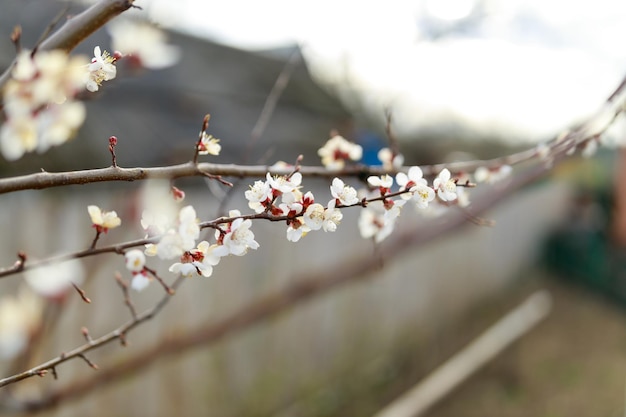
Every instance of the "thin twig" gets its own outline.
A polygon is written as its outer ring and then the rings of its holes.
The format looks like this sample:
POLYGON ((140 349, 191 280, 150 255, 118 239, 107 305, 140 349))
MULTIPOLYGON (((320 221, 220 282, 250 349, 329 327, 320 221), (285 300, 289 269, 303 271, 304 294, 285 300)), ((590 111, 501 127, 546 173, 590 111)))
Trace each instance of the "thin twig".
POLYGON ((52 20, 44 30, 35 44, 33 48, 33 53, 38 50, 40 46, 44 41, 52 32, 54 28, 68 12, 71 5, 69 1, 59 12, 52 20))
POLYGON ((124 280, 119 272, 115 272, 115 277, 116 281, 122 290, 124 298, 125 305, 128 307, 131 314, 132 319, 135 320, 137 319, 137 313, 133 303, 130 297, 128 289, 128 283, 124 280))
POLYGON ((86 295, 85 291, 78 286, 78 285, 73 282, 71 284, 78 293, 83 301, 88 304, 92 302, 91 301, 86 295))

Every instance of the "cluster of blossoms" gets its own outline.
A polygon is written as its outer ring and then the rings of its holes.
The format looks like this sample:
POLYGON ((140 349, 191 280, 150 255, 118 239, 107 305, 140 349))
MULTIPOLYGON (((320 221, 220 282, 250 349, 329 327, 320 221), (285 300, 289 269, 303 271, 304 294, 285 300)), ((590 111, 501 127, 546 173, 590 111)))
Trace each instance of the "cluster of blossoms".
POLYGON ((86 89, 93 92, 98 90, 103 81, 111 80, 116 77, 115 57, 110 56, 106 51, 101 52, 100 47, 94 47, 94 58, 88 64, 83 56, 71 56, 60 50, 31 52, 27 50, 21 52, 17 58, 11 74, 3 93, 4 111, 6 119, 0 130, 0 149, 7 160, 16 160, 22 157, 25 153, 34 151, 45 152, 51 147, 62 144, 72 137, 85 120, 86 113, 84 105, 75 99, 78 93, 86 89))
POLYGON ((375 242, 380 242, 390 235, 400 214, 401 208, 409 201, 413 201, 416 208, 421 210, 428 209, 433 201, 437 198, 443 204, 458 203, 459 191, 457 184, 458 179, 453 179, 448 169, 443 169, 434 180, 432 186, 428 185, 427 181, 423 176, 422 171, 418 166, 410 167, 407 173, 401 172, 396 175, 395 180, 399 188, 393 195, 399 195, 400 199, 394 200, 388 196, 392 194, 392 189, 394 185, 394 178, 389 175, 377 176, 370 176, 367 181, 372 189, 361 191, 362 197, 368 201, 373 200, 361 211, 359 221, 359 230, 363 238, 374 238, 375 242))
POLYGON ((327 232, 334 232, 343 216, 336 205, 355 205, 358 201, 356 189, 346 185, 336 177, 331 187, 331 192, 334 198, 324 205, 315 202, 313 194, 309 191, 303 194, 300 190, 302 180, 302 176, 298 171, 289 176, 273 176, 268 173, 265 181, 256 181, 245 194, 249 207, 257 213, 266 212, 274 216, 284 216, 288 227, 286 233, 287 239, 294 242, 298 241, 310 231, 322 229, 327 232))
POLYGON ((39 51, 35 54, 25 50, 20 53, 12 70, 12 76, 5 86, 3 94, 4 110, 6 120, 0 130, 0 149, 7 160, 16 160, 22 157, 24 153, 34 151, 43 152, 53 146, 59 145, 67 141, 82 124, 85 118, 85 109, 82 103, 74 100, 75 95, 85 88, 85 58, 68 56, 65 52, 57 50, 51 51, 39 51))
MULTIPOLYGON (((116 77, 117 71, 115 63, 123 55, 118 52, 112 55, 96 46, 94 50, 94 56, 89 63, 85 57, 77 56, 70 57, 66 52, 59 50, 34 52, 25 50, 18 55, 9 80, 4 89, 2 99, 4 106, 5 121, 0 128, 0 150, 5 158, 10 161, 19 159, 26 153, 36 151, 42 153, 69 140, 84 122, 86 114, 84 105, 76 99, 77 94, 85 90, 92 92, 98 91, 104 81, 109 81, 116 77)), ((143 67, 154 69, 163 68, 174 64, 180 58, 180 52, 176 47, 165 44, 165 37, 162 32, 146 23, 133 23, 126 20, 109 25, 114 48, 126 51, 129 62, 136 63, 143 67)), ((207 153, 219 152, 219 146, 215 140, 208 140, 207 153)))

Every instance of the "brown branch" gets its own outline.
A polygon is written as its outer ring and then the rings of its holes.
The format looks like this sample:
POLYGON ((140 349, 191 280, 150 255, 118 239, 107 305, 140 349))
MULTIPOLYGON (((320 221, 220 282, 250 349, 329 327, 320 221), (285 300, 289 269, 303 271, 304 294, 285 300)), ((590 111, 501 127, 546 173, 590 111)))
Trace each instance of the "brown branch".
POLYGON ((129 284, 124 280, 119 272, 115 272, 115 279, 118 284, 122 290, 124 298, 124 303, 129 309, 133 320, 137 320, 137 313, 128 291, 129 284))
MULTIPOLYGON (((364 258, 360 252, 347 262, 344 260, 321 271, 317 270, 305 276, 299 276, 294 283, 275 293, 264 297, 248 305, 225 319, 218 321, 209 320, 189 332, 174 339, 161 340, 158 344, 128 358, 122 362, 102 370, 96 375, 74 382, 47 395, 39 400, 28 402, 25 406, 32 411, 45 409, 61 402, 79 398, 99 387, 112 383, 146 368, 157 360, 168 356, 180 354, 186 350, 215 343, 229 336, 258 324, 278 314, 283 313, 305 301, 329 292, 338 287, 351 283, 356 283, 373 277, 372 271, 380 265, 380 259, 390 260, 417 246, 427 243, 452 231, 466 223, 465 216, 458 212, 450 214, 447 222, 427 225, 416 230, 412 228, 398 232, 395 239, 379 247, 380 256, 364 258)), ((508 189, 495 191, 485 196, 474 204, 475 215, 491 207, 524 186, 538 179, 549 170, 543 166, 539 166, 517 177, 508 189)))
MULTIPOLYGON (((231 164, 189 163, 162 167, 142 168, 122 168, 115 166, 97 169, 56 173, 43 172, 8 178, 0 179, 0 194, 23 190, 43 189, 69 185, 119 181, 134 181, 150 179, 171 179, 196 176, 207 176, 228 185, 233 185, 221 179, 221 176, 245 178, 264 177, 267 172, 278 175, 289 175, 292 170, 284 168, 271 169, 266 165, 244 166, 231 164)), ((492 159, 420 166, 425 175, 436 175, 446 167, 453 174, 472 172, 480 167, 499 167, 503 165, 515 165, 534 160, 538 157, 536 146, 523 151, 492 159)), ((602 118, 600 115, 577 128, 554 139, 549 146, 549 157, 555 157, 598 137, 609 127, 610 121, 600 128, 594 125, 596 118, 602 118)), ((369 175, 395 174, 396 170, 385 170, 380 167, 356 165, 337 171, 328 170, 320 166, 302 166, 299 171, 303 176, 328 178, 339 177, 361 177, 369 175)), ((619 103, 612 103, 611 108, 601 110, 605 112, 613 112, 607 116, 613 119, 623 111, 619 103)), ((613 99, 617 91, 610 97, 613 99)))
MULTIPOLYGON (((31 369, 6 378, 0 379, 0 387, 8 385, 31 377, 45 374, 49 370, 55 369, 60 364, 77 357, 84 359, 88 364, 93 365, 85 358, 85 353, 89 351, 118 339, 125 340, 125 335, 140 324, 151 319, 162 310, 171 298, 169 294, 162 298, 155 306, 145 311, 132 320, 112 331, 96 339, 91 339, 86 343, 68 352, 63 353, 57 357, 31 369)), ((172 288, 176 288, 184 281, 180 277, 172 284, 172 288)))

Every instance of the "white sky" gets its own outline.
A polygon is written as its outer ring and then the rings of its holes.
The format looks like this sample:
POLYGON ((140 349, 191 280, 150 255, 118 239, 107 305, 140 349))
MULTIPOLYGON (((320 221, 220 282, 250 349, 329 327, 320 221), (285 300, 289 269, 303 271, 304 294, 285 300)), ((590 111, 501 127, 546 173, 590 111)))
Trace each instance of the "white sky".
POLYGON ((322 0, 311 2, 288 0, 243 1, 153 0, 147 9, 156 21, 242 48, 263 49, 297 43, 301 44, 308 64, 319 79, 337 87, 342 95, 356 92, 359 101, 366 104, 372 115, 382 118, 383 108, 390 106, 402 133, 433 125, 448 116, 471 123, 477 130, 516 131, 527 138, 539 139, 554 133, 594 111, 626 72, 626 49, 622 46, 626 35, 626 2, 611 0, 576 2, 569 0, 399 0, 392 1, 322 0), (464 25, 464 31, 434 39, 430 35, 464 25), (484 16, 473 25, 466 15, 479 12, 484 16))

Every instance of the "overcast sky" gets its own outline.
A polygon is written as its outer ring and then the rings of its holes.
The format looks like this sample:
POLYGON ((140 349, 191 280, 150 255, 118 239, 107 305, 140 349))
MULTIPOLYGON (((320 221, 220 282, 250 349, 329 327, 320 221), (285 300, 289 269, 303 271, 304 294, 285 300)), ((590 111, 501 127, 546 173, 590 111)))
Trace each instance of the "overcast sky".
POLYGON ((470 123, 478 130, 516 132, 513 136, 541 139, 558 131, 594 111, 626 72, 626 49, 622 46, 626 35, 626 2, 607 0, 584 2, 556 0, 396 0, 391 2, 346 0, 320 0, 313 2, 286 0, 247 1, 153 0, 148 9, 157 22, 242 48, 263 49, 297 43, 301 44, 308 64, 320 80, 356 94, 374 115, 382 115, 382 108, 391 107, 403 133, 437 123, 447 116, 470 123))

